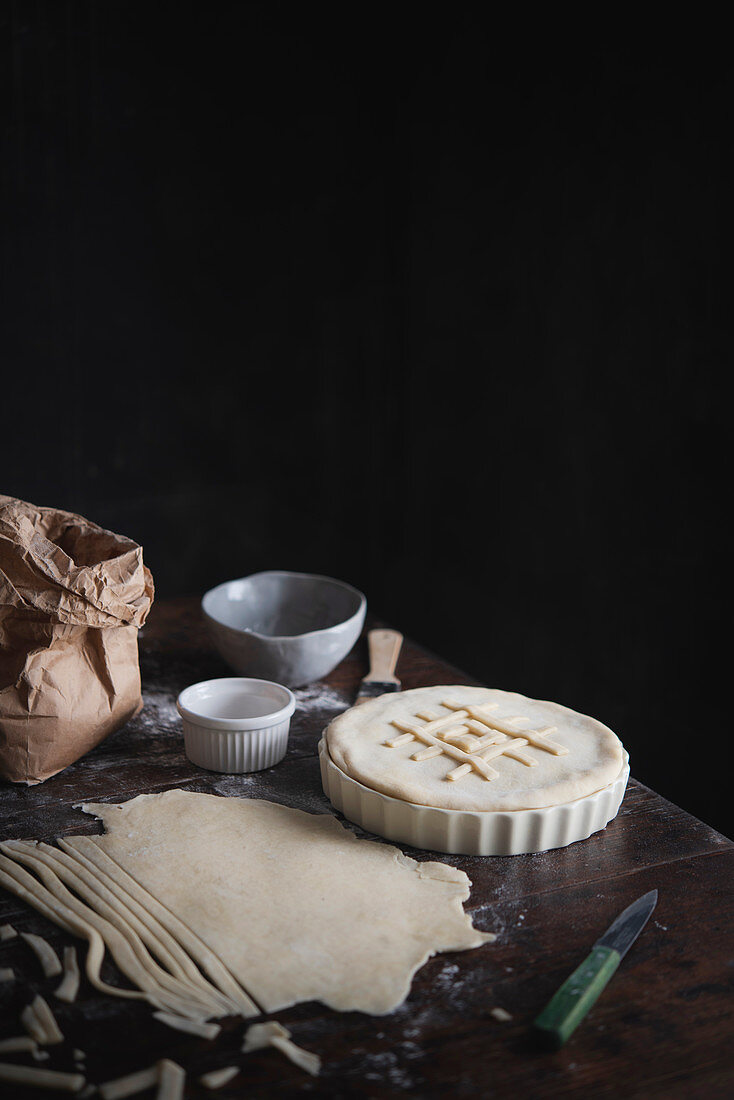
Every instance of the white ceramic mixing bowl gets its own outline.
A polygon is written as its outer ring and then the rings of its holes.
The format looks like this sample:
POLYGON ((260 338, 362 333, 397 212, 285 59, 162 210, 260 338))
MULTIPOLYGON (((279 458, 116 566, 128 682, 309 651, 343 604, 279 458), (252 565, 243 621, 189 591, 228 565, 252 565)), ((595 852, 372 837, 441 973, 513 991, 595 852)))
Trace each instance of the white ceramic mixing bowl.
POLYGON ((366 611, 366 597, 349 584, 326 576, 286 571, 266 571, 221 584, 207 592, 202 599, 203 614, 216 648, 233 670, 242 675, 271 679, 291 687, 303 685, 325 677, 348 653, 361 633, 366 611))

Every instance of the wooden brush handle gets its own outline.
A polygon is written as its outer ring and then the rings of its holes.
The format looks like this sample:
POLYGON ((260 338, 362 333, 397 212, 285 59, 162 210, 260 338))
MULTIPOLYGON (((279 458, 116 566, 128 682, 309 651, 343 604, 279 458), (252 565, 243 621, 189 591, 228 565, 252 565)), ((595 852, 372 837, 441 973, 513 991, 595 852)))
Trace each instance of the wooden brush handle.
POLYGON ((369 674, 364 679, 370 681, 390 682, 399 683, 394 673, 403 640, 403 636, 399 632, 389 629, 374 629, 369 631, 367 636, 370 666, 369 674))

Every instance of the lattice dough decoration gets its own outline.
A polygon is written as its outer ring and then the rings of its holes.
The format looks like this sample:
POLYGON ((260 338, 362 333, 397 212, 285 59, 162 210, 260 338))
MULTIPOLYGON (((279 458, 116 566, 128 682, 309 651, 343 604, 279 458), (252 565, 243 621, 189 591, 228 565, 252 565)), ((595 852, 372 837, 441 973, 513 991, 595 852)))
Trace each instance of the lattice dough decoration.
POLYGON ((532 720, 524 715, 496 716, 492 714, 501 704, 494 702, 472 705, 445 699, 440 705, 451 713, 447 715, 435 710, 425 710, 418 713, 415 720, 393 719, 391 724, 402 732, 384 742, 387 747, 394 748, 414 740, 421 741, 425 745, 409 758, 414 761, 423 761, 442 754, 458 762, 458 766, 447 773, 446 780, 455 781, 472 771, 489 782, 501 774, 487 761, 503 756, 509 757, 529 767, 537 766, 538 760, 522 750, 529 745, 557 756, 566 755, 569 750, 549 737, 558 729, 555 725, 533 729, 518 728, 532 720))

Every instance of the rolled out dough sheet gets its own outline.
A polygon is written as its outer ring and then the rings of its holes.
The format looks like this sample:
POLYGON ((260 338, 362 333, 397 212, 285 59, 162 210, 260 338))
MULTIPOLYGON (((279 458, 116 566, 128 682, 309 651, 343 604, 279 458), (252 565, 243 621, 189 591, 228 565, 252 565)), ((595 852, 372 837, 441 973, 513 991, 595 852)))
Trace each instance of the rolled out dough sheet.
POLYGON ((317 1000, 337 1010, 383 1015, 397 1007, 407 996, 413 974, 434 953, 478 947, 495 937, 474 929, 461 904, 469 897, 471 883, 465 873, 441 862, 416 862, 391 845, 358 839, 329 814, 314 815, 263 800, 231 798, 174 790, 160 794, 142 795, 122 804, 83 804, 83 810, 102 819, 107 833, 90 839, 205 941, 264 1012, 275 1012, 304 1001, 317 1000))

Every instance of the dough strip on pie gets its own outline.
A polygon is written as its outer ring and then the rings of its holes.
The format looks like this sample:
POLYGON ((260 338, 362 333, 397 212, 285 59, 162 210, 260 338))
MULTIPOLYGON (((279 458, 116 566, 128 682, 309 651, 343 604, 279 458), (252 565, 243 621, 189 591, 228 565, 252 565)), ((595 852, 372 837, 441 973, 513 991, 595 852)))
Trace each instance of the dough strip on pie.
MULTIPOLYGON (((463 716, 465 712, 473 719, 485 726, 503 733, 510 737, 517 737, 516 723, 521 722, 532 721, 529 717, 522 715, 499 717, 490 716, 486 713, 487 709, 496 709, 496 704, 481 704, 477 705, 463 704, 450 700, 445 700, 442 705, 454 710, 454 717, 463 716)), ((519 736, 525 739, 527 743, 556 755, 565 755, 569 752, 566 747, 551 740, 548 735, 556 730, 557 726, 549 726, 539 729, 520 730, 519 736)))
POLYGON ((235 1005, 237 1014, 247 1017, 260 1015, 262 1010, 236 980, 214 951, 182 920, 135 880, 116 860, 94 843, 90 837, 60 838, 59 842, 65 851, 84 854, 95 867, 110 878, 126 893, 135 899, 172 937, 209 978, 214 985, 235 1005))
MULTIPOLYGON (((413 722, 400 719, 392 719, 392 725, 412 737, 440 750, 441 754, 451 757, 461 764, 466 764, 486 780, 496 778, 498 773, 480 757, 469 754, 456 746, 437 737, 435 733, 449 725, 454 723, 456 718, 468 716, 467 711, 459 711, 448 716, 444 719, 438 719, 424 726, 418 726, 413 722)), ((389 747, 395 747, 403 741, 399 737, 384 742, 389 747)))

